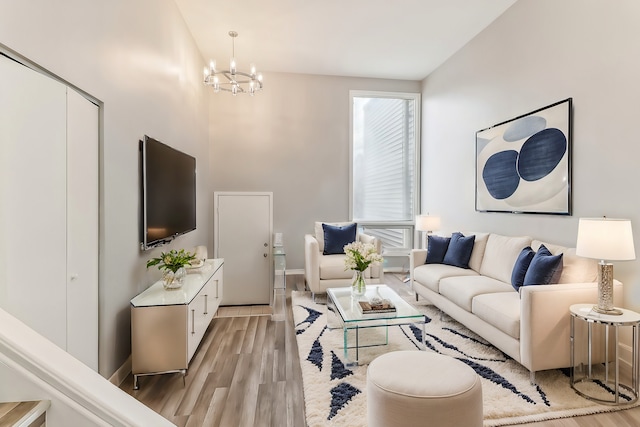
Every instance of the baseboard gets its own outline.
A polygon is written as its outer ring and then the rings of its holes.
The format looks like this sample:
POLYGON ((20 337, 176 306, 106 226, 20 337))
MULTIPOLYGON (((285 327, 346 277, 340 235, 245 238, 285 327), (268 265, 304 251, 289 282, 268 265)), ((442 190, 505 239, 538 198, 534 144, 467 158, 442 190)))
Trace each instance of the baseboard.
POLYGON ((288 275, 303 275, 304 273, 304 269, 287 269, 285 274, 288 275))
POLYGON ((110 382, 118 387, 121 385, 132 371, 132 360, 130 355, 125 361, 120 368, 117 369, 114 373, 109 379, 109 383, 110 382))

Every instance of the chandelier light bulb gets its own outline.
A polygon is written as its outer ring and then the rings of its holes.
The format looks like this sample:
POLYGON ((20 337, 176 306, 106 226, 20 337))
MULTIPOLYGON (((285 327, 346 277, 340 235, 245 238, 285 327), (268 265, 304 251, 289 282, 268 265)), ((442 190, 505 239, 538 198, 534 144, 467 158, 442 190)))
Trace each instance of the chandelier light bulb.
POLYGON ((209 69, 206 67, 204 67, 204 73, 205 83, 206 81, 209 76, 209 69))
POLYGON ((235 58, 231 58, 230 63, 230 70, 232 75, 235 75, 236 73, 236 63, 235 58))
POLYGON ((250 73, 253 79, 253 77, 254 77, 256 73, 256 69, 255 64, 251 64, 250 69, 250 73))
POLYGON ((216 64, 214 60, 211 60, 210 63, 210 71, 212 74, 216 72, 215 66, 216 64))

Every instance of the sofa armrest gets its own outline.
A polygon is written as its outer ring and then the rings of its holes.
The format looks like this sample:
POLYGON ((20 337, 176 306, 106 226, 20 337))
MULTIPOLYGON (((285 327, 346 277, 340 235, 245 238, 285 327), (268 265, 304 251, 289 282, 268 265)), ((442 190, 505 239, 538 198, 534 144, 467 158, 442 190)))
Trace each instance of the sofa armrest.
POLYGON ((305 270, 305 280, 310 291, 315 293, 320 291, 319 280, 319 259, 320 255, 318 242, 314 236, 307 233, 304 237, 305 270))
POLYGON ((412 249, 410 253, 409 260, 410 264, 409 265, 410 289, 414 289, 414 269, 419 266, 425 264, 427 255, 427 249, 412 249))
MULTIPOLYGON (((525 286, 520 288, 521 301, 520 338, 521 364, 533 372, 540 370, 552 369, 570 366, 570 318, 569 307, 574 304, 596 302, 598 298, 598 283, 576 283, 570 284, 525 286)), ((623 285, 615 279, 614 284, 614 305, 621 306, 623 293, 623 285)))

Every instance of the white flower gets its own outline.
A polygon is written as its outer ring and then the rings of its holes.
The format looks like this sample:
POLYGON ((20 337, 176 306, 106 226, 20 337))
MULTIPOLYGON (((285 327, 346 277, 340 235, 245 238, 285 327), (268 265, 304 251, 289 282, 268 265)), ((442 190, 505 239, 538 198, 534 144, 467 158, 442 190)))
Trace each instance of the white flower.
POLYGON ((365 243, 357 241, 344 246, 345 258, 345 270, 348 269, 362 271, 366 270, 367 267, 372 264, 378 264, 382 262, 382 256, 378 254, 374 245, 370 243, 365 243))

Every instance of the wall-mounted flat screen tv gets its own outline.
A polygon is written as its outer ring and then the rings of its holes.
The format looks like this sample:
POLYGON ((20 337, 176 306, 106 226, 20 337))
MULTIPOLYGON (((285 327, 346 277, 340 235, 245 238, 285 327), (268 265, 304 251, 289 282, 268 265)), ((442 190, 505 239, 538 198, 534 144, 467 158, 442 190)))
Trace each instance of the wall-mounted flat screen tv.
POLYGON ((141 241, 141 246, 143 250, 149 249, 168 242, 180 235, 196 229, 196 159, 157 140, 145 135, 144 140, 140 141, 141 151, 141 194, 142 198, 141 241))

